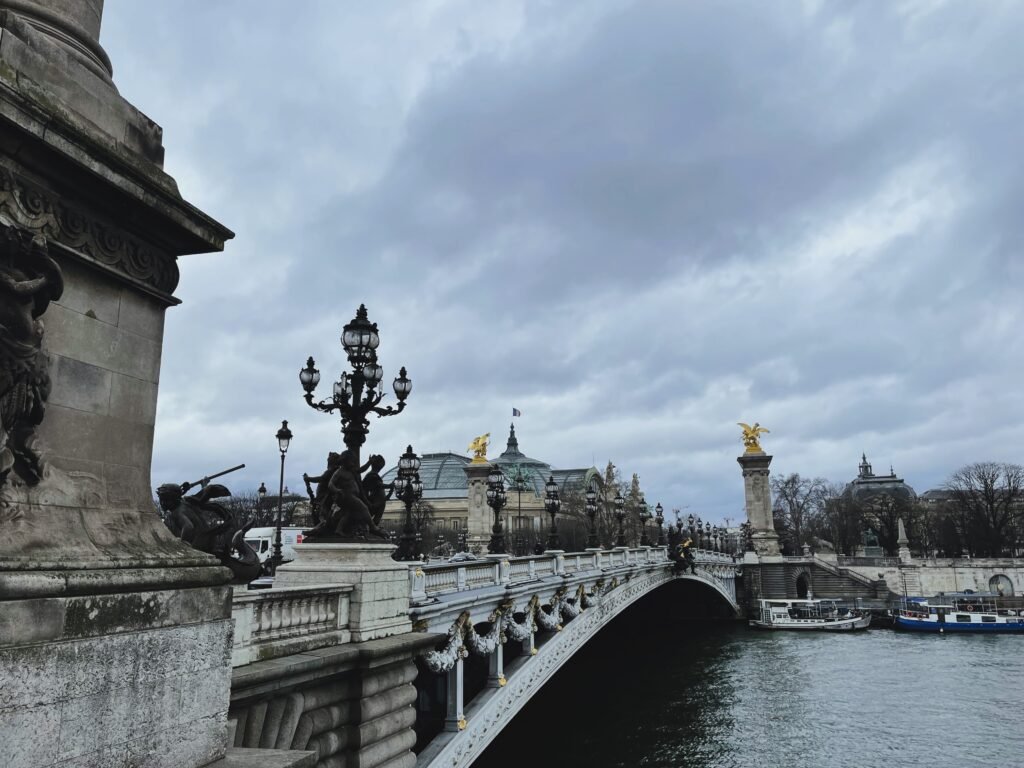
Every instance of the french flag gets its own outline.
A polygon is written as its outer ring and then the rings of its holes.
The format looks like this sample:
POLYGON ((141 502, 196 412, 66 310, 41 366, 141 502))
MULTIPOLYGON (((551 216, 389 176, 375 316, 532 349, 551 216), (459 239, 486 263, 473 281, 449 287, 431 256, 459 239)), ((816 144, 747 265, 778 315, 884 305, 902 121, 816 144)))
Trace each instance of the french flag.
POLYGON ((513 407, 512 412, 512 416, 515 417, 521 417, 521 411, 518 409, 513 407))

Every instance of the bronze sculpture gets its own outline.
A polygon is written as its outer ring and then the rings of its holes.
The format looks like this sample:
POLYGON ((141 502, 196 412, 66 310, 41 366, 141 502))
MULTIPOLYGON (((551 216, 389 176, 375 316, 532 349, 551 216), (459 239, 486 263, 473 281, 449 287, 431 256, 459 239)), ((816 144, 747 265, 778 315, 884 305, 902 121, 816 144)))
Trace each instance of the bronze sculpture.
POLYGON ((380 478, 379 471, 383 466, 383 457, 375 456, 362 468, 356 465, 355 453, 351 450, 347 450, 338 455, 337 465, 327 484, 327 502, 320 510, 320 522, 306 533, 305 541, 364 541, 368 539, 388 540, 388 534, 378 527, 379 517, 375 520, 373 509, 383 515, 383 502, 387 501, 386 487, 380 478), (368 495, 359 471, 369 466, 372 471, 366 475, 372 492, 368 495))
POLYGON ((230 496, 230 492, 225 486, 218 484, 204 484, 199 492, 189 496, 184 496, 191 484, 172 484, 161 485, 157 490, 158 499, 164 514, 164 522, 174 535, 199 550, 217 557, 233 574, 233 584, 247 584, 260 574, 262 567, 257 554, 243 538, 250 525, 242 525, 231 511, 211 500, 230 496))
POLYGON ((64 289, 61 269, 49 255, 45 240, 12 227, 0 226, 0 489, 6 484, 9 473, 13 471, 28 485, 37 485, 42 477, 42 459, 35 446, 35 429, 42 421, 51 386, 48 370, 48 358, 42 347, 44 328, 40 319, 52 301, 59 299, 64 289))

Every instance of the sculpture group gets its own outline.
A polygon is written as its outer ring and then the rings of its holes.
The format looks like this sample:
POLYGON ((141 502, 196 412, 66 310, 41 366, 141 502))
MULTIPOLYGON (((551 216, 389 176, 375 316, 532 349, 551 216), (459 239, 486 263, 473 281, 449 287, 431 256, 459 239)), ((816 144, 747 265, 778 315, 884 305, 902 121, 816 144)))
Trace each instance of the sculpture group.
POLYGON ((306 534, 306 540, 335 541, 360 541, 372 539, 388 540, 387 533, 379 527, 386 503, 392 493, 392 488, 384 483, 380 474, 386 463, 382 456, 374 454, 360 467, 354 450, 348 449, 340 453, 332 452, 328 454, 327 467, 319 476, 302 475, 311 499, 311 509, 314 525, 306 534), (312 482, 317 484, 316 491, 312 491, 312 482))

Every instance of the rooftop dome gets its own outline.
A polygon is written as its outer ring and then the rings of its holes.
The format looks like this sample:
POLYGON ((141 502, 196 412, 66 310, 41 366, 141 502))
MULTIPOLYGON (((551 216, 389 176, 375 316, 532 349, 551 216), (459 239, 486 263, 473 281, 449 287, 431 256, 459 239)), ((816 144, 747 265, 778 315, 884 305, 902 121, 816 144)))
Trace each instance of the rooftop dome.
MULTIPOLYGON (((463 468, 471 462, 469 457, 447 452, 424 454, 421 458, 419 473, 423 488, 423 498, 450 498, 467 497, 467 478, 463 468)), ((384 482, 389 483, 396 479, 397 467, 392 467, 382 477, 384 482)))
POLYGON ((514 490, 522 483, 522 490, 532 489, 540 498, 545 495, 545 485, 552 473, 552 467, 546 463, 529 457, 520 452, 513 424, 510 428, 510 433, 505 451, 491 462, 500 466, 505 477, 506 486, 507 490, 514 490))
POLYGON ((912 502, 917 499, 917 495, 913 488, 896 475, 891 466, 889 475, 878 476, 873 473, 871 465, 866 459, 866 455, 862 453, 862 459, 857 477, 847 485, 843 492, 843 498, 859 502, 866 502, 880 495, 888 495, 899 501, 912 502))

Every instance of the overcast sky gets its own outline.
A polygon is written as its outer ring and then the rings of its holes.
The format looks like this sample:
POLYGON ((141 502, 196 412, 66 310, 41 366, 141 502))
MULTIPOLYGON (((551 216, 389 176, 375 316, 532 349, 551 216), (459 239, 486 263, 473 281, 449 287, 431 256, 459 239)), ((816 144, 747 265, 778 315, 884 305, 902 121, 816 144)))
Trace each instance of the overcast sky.
POLYGON ((279 463, 274 434, 284 418, 295 433, 285 480, 293 490, 340 444, 338 419, 307 408, 296 374, 310 354, 319 362, 325 396, 345 361, 337 336, 362 301, 381 328, 380 358, 389 382, 404 364, 415 385, 405 414, 372 423, 366 452, 383 453, 391 465, 403 449, 463 452, 474 435, 492 433, 492 457, 503 449, 513 406, 523 452, 562 468, 615 463, 627 476, 638 472, 647 500, 719 520, 743 510, 738 421, 763 423, 773 471, 850 480, 864 450, 878 471, 893 468, 920 492, 940 484, 960 465, 977 460, 1021 461, 1024 301, 1022 127, 1024 123, 1024 6, 1014 2, 602 2, 438 0, 405 3, 106 0, 102 38, 122 94, 164 128, 166 167, 188 200, 238 233, 222 253, 182 258, 179 307, 168 310, 152 481, 185 481, 239 462, 249 465, 227 483, 237 491, 265 483, 276 491, 279 463))

